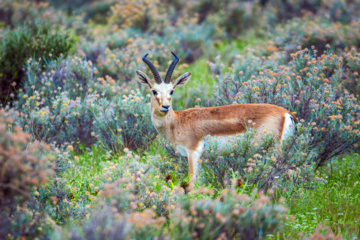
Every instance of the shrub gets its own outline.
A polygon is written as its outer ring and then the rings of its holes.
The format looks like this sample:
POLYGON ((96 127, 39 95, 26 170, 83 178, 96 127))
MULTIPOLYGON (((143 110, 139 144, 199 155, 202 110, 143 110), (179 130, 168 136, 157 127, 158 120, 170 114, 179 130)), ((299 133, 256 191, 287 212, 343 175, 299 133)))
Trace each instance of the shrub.
POLYGON ((271 53, 279 54, 279 51, 284 51, 288 56, 285 60, 290 61, 291 59, 289 55, 296 51, 297 46, 301 46, 304 48, 310 48, 314 46, 319 56, 327 51, 327 45, 330 45, 332 49, 338 53, 343 50, 348 51, 353 47, 360 47, 360 31, 358 21, 352 21, 349 25, 345 25, 338 23, 331 23, 328 19, 321 17, 315 18, 301 18, 303 19, 296 18, 282 25, 276 27, 271 41, 266 42, 255 52, 266 56, 273 54, 271 53))
POLYGON ((0 167, 2 174, 1 181, 0 194, 1 198, 0 203, 0 207, 23 203, 28 198, 33 187, 37 187, 39 184, 48 182, 48 177, 52 172, 47 159, 38 154, 37 150, 49 150, 49 146, 36 142, 27 147, 30 139, 30 135, 22 131, 20 127, 13 126, 13 120, 11 117, 12 111, 8 112, 1 108, 0 113, 0 142, 0 152, 1 156, 0 167), (7 130, 9 123, 13 128, 14 133, 7 130))
POLYGON ((352 48, 350 52, 348 52, 344 53, 343 58, 343 70, 341 74, 342 75, 334 76, 339 79, 341 78, 341 85, 351 93, 354 94, 357 99, 360 99, 360 82, 359 78, 360 68, 360 53, 353 48, 352 48))
POLYGON ((25 69, 23 68, 29 58, 32 57, 36 58, 40 63, 44 63, 49 58, 55 59, 62 55, 66 56, 69 52, 73 45, 73 41, 68 34, 60 31, 49 24, 35 23, 34 25, 28 26, 24 26, 8 31, 2 39, 1 37, 0 56, 0 93, 2 102, 10 100, 11 95, 15 93, 15 89, 20 85, 21 81, 25 74, 25 69))
POLYGON ((119 233, 119 238, 124 239, 131 237, 137 239, 141 239, 147 237, 162 237, 172 239, 192 239, 198 237, 203 237, 207 239, 213 239, 217 238, 226 239, 234 238, 241 239, 245 238, 257 239, 272 233, 282 228, 282 224, 285 217, 286 209, 282 206, 278 204, 272 204, 269 197, 261 193, 255 198, 256 192, 250 197, 245 194, 239 194, 233 189, 227 189, 222 192, 220 198, 212 199, 208 196, 213 192, 205 189, 199 189, 194 192, 198 197, 205 198, 201 200, 190 199, 183 196, 182 201, 168 207, 171 220, 165 225, 165 218, 156 216, 155 211, 150 209, 146 209, 141 212, 134 211, 136 208, 136 196, 127 195, 126 191, 111 187, 110 189, 106 190, 108 194, 122 198, 120 202, 109 199, 112 203, 102 204, 102 211, 95 211, 80 231, 72 226, 69 232, 63 232, 64 239, 97 239, 100 237, 111 237, 119 233), (125 206, 120 209, 116 207, 118 202, 125 206))
POLYGON ((88 61, 84 61, 79 58, 61 59, 42 66, 37 62, 29 60, 27 76, 23 89, 19 94, 19 99, 15 104, 22 115, 17 121, 37 139, 51 143, 55 142, 59 146, 66 143, 83 144, 88 147, 99 141, 107 148, 113 151, 119 151, 126 147, 142 151, 148 147, 154 137, 155 130, 150 122, 149 109, 144 102, 147 98, 140 96, 139 92, 121 96, 121 90, 126 91, 110 77, 100 78, 94 77, 99 71, 88 61))
POLYGON ((260 193, 258 198, 255 197, 256 193, 250 197, 245 194, 238 194, 235 189, 224 189, 218 199, 189 200, 183 201, 176 206, 171 214, 172 222, 170 226, 170 233, 171 239, 190 239, 198 237, 209 239, 259 239, 280 229, 283 221, 287 217, 283 215, 287 209, 280 205, 270 203, 270 197, 260 193))
POLYGON ((2 239, 19 238, 23 236, 34 237, 42 235, 44 236, 54 227, 51 221, 47 221, 47 215, 39 210, 31 195, 34 189, 47 182, 49 176, 53 174, 52 165, 42 152, 50 149, 46 144, 35 142, 29 145, 30 135, 22 131, 21 128, 16 126, 12 118, 16 113, 13 111, 7 111, 0 108, 0 168, 1 172, 0 187, 0 220, 1 218, 0 236, 2 239), (29 200, 27 205, 25 200, 29 200), (43 228, 43 233, 40 228, 43 228))
POLYGON ((125 147, 129 148, 129 149, 141 152, 145 150, 149 147, 156 135, 156 131, 152 124, 150 114, 150 107, 145 103, 150 97, 149 95, 145 98, 141 96, 139 92, 135 93, 133 90, 132 93, 127 96, 119 97, 110 102, 105 99, 97 101, 96 104, 90 105, 89 109, 96 123, 93 128, 93 131, 96 135, 99 141, 112 151, 117 152, 125 147))
POLYGON ((47 239, 52 235, 53 230, 57 228, 56 224, 47 216, 44 212, 38 211, 39 209, 35 207, 37 203, 31 202, 32 206, 24 207, 26 206, 18 206, 13 208, 10 212, 0 211, 0 235, 1 239, 9 239, 32 238, 47 239))
MULTIPOLYGON (((321 166, 327 161, 336 156, 353 150, 360 140, 359 129, 359 118, 360 110, 357 99, 345 89, 342 88, 342 73, 343 59, 330 52, 317 58, 313 57, 315 50, 304 49, 291 55, 293 59, 288 65, 276 65, 277 59, 268 60, 252 58, 234 64, 231 71, 220 74, 215 100, 218 105, 244 103, 269 103, 285 107, 296 114, 300 122, 297 127, 297 133, 283 145, 281 152, 268 140, 258 143, 254 142, 252 132, 248 132, 238 141, 233 145, 233 153, 228 156, 219 156, 209 153, 203 157, 209 159, 204 167, 205 168, 204 177, 206 182, 215 183, 224 183, 234 177, 241 177, 250 184, 256 184, 259 188, 278 187, 290 187, 294 184, 310 183, 312 179, 325 180, 314 178, 313 170, 321 166)), ((211 68, 220 70, 216 65, 211 68)))

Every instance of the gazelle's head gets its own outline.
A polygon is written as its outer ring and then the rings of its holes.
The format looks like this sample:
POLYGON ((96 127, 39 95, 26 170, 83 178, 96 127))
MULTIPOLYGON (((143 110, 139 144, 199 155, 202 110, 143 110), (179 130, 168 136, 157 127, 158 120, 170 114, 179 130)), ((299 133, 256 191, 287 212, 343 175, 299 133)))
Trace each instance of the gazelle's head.
POLYGON ((192 74, 188 72, 184 74, 175 80, 171 80, 171 77, 177 63, 178 63, 179 59, 176 55, 172 52, 175 58, 171 64, 166 74, 164 81, 163 82, 157 70, 150 60, 146 59, 147 53, 142 59, 149 67, 154 77, 154 80, 150 79, 146 74, 138 70, 136 72, 138 76, 138 81, 150 89, 152 93, 152 97, 153 107, 157 115, 163 116, 167 114, 171 110, 172 104, 172 96, 175 89, 181 86, 186 84, 190 79, 192 74))

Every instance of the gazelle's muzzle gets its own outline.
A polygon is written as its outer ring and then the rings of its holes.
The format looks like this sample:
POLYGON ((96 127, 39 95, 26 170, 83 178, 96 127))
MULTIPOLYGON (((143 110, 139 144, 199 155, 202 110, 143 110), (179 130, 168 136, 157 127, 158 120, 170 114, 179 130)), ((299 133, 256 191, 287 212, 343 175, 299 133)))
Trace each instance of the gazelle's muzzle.
POLYGON ((169 105, 162 105, 161 108, 161 110, 159 111, 164 112, 168 112, 169 111, 171 106, 169 105))

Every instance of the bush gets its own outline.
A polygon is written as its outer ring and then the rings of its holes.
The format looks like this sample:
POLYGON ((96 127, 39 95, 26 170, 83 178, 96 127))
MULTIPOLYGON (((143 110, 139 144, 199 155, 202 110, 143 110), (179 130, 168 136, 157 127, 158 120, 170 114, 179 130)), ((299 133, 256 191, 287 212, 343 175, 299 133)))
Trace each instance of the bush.
POLYGON ((0 189, 0 194, 1 198, 0 203, 0 208, 11 205, 20 204, 24 202, 29 197, 33 187, 36 187, 48 181, 48 177, 52 172, 49 167, 48 159, 41 157, 37 151, 39 150, 49 150, 49 146, 36 142, 28 147, 28 143, 30 139, 30 135, 22 131, 21 128, 13 125, 13 120, 11 117, 12 111, 8 112, 1 108, 0 113, 0 152, 1 156, 0 167, 2 173, 0 189), (7 130, 8 125, 13 126, 14 133, 7 130))
POLYGON ((283 220, 285 219, 286 208, 280 205, 272 204, 269 196, 265 196, 263 193, 259 193, 259 198, 255 197, 256 193, 250 197, 245 194, 238 194, 235 189, 224 189, 218 199, 189 200, 183 201, 176 206, 171 214, 172 222, 170 226, 170 233, 171 239, 190 239, 198 237, 206 239, 257 239, 262 238, 269 234, 281 229, 283 220))
POLYGON ((55 59, 63 55, 66 56, 72 48, 74 42, 67 33, 63 33, 49 24, 36 23, 31 26, 24 26, 8 31, 2 39, 1 37, 0 56, 0 93, 2 102, 10 100, 12 96, 18 88, 25 73, 24 65, 26 65, 26 61, 31 57, 38 59, 39 63, 42 64, 48 60, 46 59, 55 59))
POLYGON ((39 209, 35 207, 37 203, 31 202, 32 206, 27 207, 23 206, 18 206, 13 208, 10 212, 0 211, 0 235, 1 239, 10 239, 31 238, 48 239, 51 235, 53 231, 57 228, 56 224, 43 212, 39 211, 39 209))
POLYGON ((14 124, 12 117, 16 113, 13 111, 7 111, 0 108, 0 168, 1 172, 0 187, 0 220, 1 218, 0 236, 2 239, 19 238, 23 236, 34 237, 46 234, 54 227, 51 221, 46 220, 48 216, 39 210, 31 195, 34 189, 47 182, 49 176, 53 175, 52 165, 42 152, 50 150, 48 145, 36 142, 29 145, 30 135, 24 132, 14 124), (26 208, 26 200, 29 200, 26 208), (43 233, 40 228, 43 228, 43 233))
POLYGON ((360 47, 360 31, 358 22, 352 22, 348 25, 344 25, 337 23, 332 23, 324 18, 306 19, 305 17, 305 21, 297 19, 291 21, 281 27, 276 28, 275 47, 280 48, 285 45, 287 53, 291 53, 295 51, 297 46, 301 46, 304 48, 309 48, 314 45, 319 55, 326 53, 327 48, 326 47, 328 43, 335 51, 343 50, 350 50, 351 47, 360 47))
POLYGON ((155 138, 155 130, 150 122, 150 114, 148 106, 144 102, 148 97, 144 98, 137 92, 122 96, 120 91, 127 92, 110 77, 100 78, 94 76, 99 72, 90 61, 84 61, 79 58, 61 59, 57 61, 52 61, 45 65, 41 65, 33 60, 29 60, 27 76, 23 89, 19 94, 19 99, 15 104, 22 115, 17 121, 37 139, 51 143, 55 142, 58 146, 68 143, 74 143, 76 147, 82 144, 89 147, 98 141, 106 148, 116 152, 126 147, 134 150, 143 151, 151 144, 151 139, 155 138))
MULTIPOLYGON (((165 225, 166 219, 161 216, 157 216, 153 209, 148 209, 138 212, 137 196, 114 186, 108 186, 103 195, 106 202, 100 202, 101 211, 96 211, 92 212, 90 219, 86 221, 83 228, 78 230, 73 224, 69 231, 64 231, 62 237, 66 239, 97 239, 101 237, 111 238, 118 234, 117 238, 124 239, 131 237, 137 239, 160 237, 172 239, 192 239, 198 237, 203 237, 207 239, 230 239, 234 238, 241 239, 257 239, 281 229, 285 216, 286 210, 282 205, 270 203, 270 197, 260 193, 258 198, 256 192, 249 197, 245 194, 238 194, 235 189, 227 189, 223 191, 219 197, 211 200, 210 196, 214 191, 203 189, 198 189, 192 193, 203 200, 191 199, 184 194, 175 204, 167 206, 170 212, 170 221, 165 225)), ((181 195, 181 191, 176 190, 172 195, 181 195)))
MULTIPOLYGON (((297 126, 297 133, 283 145, 281 151, 272 143, 271 138, 260 143, 254 141, 252 132, 248 132, 233 145, 233 153, 228 156, 219 156, 209 153, 203 157, 208 159, 204 169, 204 181, 222 186, 231 179, 242 177, 244 181, 262 188, 277 187, 281 188, 299 184, 309 183, 313 180, 325 180, 314 177, 313 170, 323 165, 327 161, 338 155, 352 151, 360 141, 359 126, 360 107, 356 98, 342 87, 343 58, 329 52, 317 58, 313 57, 315 50, 304 49, 292 54, 292 61, 287 65, 276 65, 284 61, 274 59, 266 60, 255 57, 234 63, 230 72, 220 73, 215 100, 218 105, 238 103, 268 103, 282 106, 296 114, 300 122, 297 126)), ((212 69, 222 71, 216 64, 210 64, 212 69)))

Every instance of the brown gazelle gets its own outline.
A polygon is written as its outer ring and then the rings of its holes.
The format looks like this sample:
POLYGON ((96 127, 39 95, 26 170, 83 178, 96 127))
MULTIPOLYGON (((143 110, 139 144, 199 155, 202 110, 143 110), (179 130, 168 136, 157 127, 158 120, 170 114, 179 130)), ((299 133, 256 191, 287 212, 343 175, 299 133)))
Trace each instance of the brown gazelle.
POLYGON ((182 155, 188 157, 189 169, 189 174, 196 181, 198 174, 198 161, 204 150, 204 137, 209 136, 217 136, 217 140, 223 141, 246 131, 247 127, 251 126, 260 132, 266 131, 274 134, 278 137, 280 141, 286 138, 292 131, 297 119, 292 113, 281 107, 269 104, 237 104, 217 107, 193 108, 181 111, 174 111, 172 108, 172 96, 175 89, 186 84, 193 75, 189 72, 185 73, 175 80, 171 80, 171 76, 179 59, 172 51, 172 53, 175 58, 169 68, 163 82, 160 76, 154 65, 147 58, 147 53, 142 59, 149 67, 154 77, 154 81, 141 71, 136 71, 140 83, 146 86, 152 91, 153 95, 151 99, 151 120, 160 135, 169 141, 172 146, 182 155))

